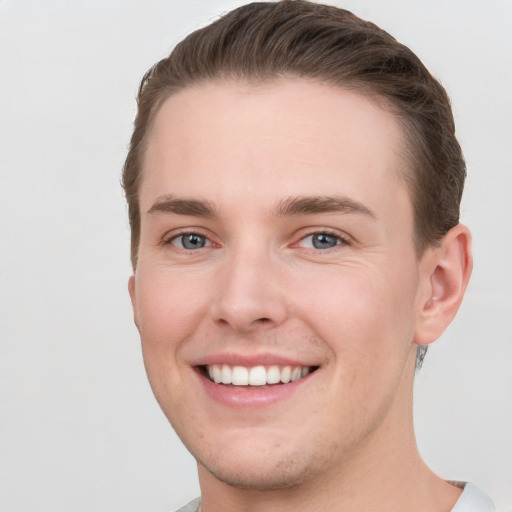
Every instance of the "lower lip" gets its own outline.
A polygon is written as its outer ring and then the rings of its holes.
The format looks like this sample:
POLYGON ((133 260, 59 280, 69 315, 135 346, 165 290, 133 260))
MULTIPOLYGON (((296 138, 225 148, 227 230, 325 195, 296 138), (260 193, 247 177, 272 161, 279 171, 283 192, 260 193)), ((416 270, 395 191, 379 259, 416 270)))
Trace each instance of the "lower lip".
POLYGON ((233 408, 254 408, 265 407, 288 398, 301 386, 310 380, 313 373, 307 376, 287 384, 275 385, 258 389, 253 388, 249 389, 241 387, 240 388, 214 383, 198 371, 197 374, 207 394, 215 401, 223 405, 233 408))

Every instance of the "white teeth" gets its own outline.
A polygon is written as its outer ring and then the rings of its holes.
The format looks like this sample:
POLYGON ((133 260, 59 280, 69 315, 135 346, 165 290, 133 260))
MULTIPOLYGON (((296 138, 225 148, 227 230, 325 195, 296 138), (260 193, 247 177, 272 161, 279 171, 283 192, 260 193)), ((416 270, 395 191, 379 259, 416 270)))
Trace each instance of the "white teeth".
POLYGON ((249 384, 252 386, 259 386, 267 384, 267 373, 265 367, 262 366, 252 367, 249 373, 249 384))
POLYGON ((267 373, 266 380, 267 384, 275 384, 279 383, 281 379, 280 374, 280 370, 278 366, 272 366, 268 368, 267 373))
POLYGON ((209 378, 218 384, 230 384, 238 386, 262 386, 281 383, 286 384, 300 379, 306 376, 311 372, 310 367, 299 367, 285 366, 281 367, 274 365, 269 367, 259 366, 249 368, 241 366, 230 366, 226 364, 213 364, 206 367, 209 378))
POLYGON ((237 385, 245 386, 249 385, 249 372, 247 368, 240 366, 234 366, 232 373, 232 384, 237 385))
POLYGON ((221 370, 221 382, 224 384, 231 384, 232 380, 232 373, 231 369, 232 368, 227 365, 222 365, 221 370))
POLYGON ((295 381, 301 378, 301 373, 302 371, 300 367, 294 367, 291 374, 291 381, 295 381))
POLYGON ((291 375, 292 371, 290 366, 284 366, 281 372, 281 379, 280 379, 282 383, 289 383, 291 379, 291 375))
POLYGON ((216 383, 221 383, 222 381, 222 371, 219 365, 213 365, 209 367, 209 371, 210 377, 214 379, 212 380, 216 383), (213 372, 213 377, 212 375, 213 372))

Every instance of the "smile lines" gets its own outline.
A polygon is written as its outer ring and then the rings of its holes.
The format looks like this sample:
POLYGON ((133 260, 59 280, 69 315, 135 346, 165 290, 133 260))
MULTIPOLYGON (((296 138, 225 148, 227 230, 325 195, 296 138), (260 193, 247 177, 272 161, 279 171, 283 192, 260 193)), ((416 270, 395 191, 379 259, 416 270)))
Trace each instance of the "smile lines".
POLYGON ((286 384, 300 379, 306 376, 317 368, 316 367, 288 366, 281 366, 274 365, 267 367, 261 365, 250 368, 242 366, 232 366, 225 364, 214 364, 205 366, 206 373, 212 381, 218 384, 229 384, 237 386, 262 386, 274 384, 286 384))

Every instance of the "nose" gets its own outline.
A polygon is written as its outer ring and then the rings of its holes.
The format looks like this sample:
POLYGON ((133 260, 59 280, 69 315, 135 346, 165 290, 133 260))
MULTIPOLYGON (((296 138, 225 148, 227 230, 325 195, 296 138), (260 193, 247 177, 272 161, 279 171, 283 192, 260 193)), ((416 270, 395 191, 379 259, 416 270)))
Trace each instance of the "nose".
POLYGON ((272 259, 272 255, 261 251, 257 252, 249 250, 237 252, 223 262, 216 277, 216 289, 211 306, 211 310, 214 321, 221 326, 230 328, 241 333, 246 333, 260 329, 268 329, 282 324, 288 316, 288 309, 286 301, 286 289, 284 285, 282 271, 280 273, 278 262, 272 259))

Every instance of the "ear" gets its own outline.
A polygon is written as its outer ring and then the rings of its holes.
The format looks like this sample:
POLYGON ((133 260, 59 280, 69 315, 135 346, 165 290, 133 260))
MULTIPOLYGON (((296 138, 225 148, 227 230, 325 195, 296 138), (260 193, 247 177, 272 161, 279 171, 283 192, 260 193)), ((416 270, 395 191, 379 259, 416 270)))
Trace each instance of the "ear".
POLYGON ((134 317, 134 322, 138 330, 140 331, 138 321, 137 307, 136 304, 137 304, 136 299, 136 283, 135 276, 133 275, 129 277, 128 285, 128 289, 130 296, 134 317))
POLYGON ((438 339, 453 319, 460 305, 471 274, 473 263, 471 249, 471 235, 469 229, 462 224, 458 224, 448 232, 442 240, 440 246, 427 251, 421 261, 422 275, 426 285, 423 289, 426 291, 420 301, 419 317, 416 325, 414 341, 420 345, 426 345, 438 339))

